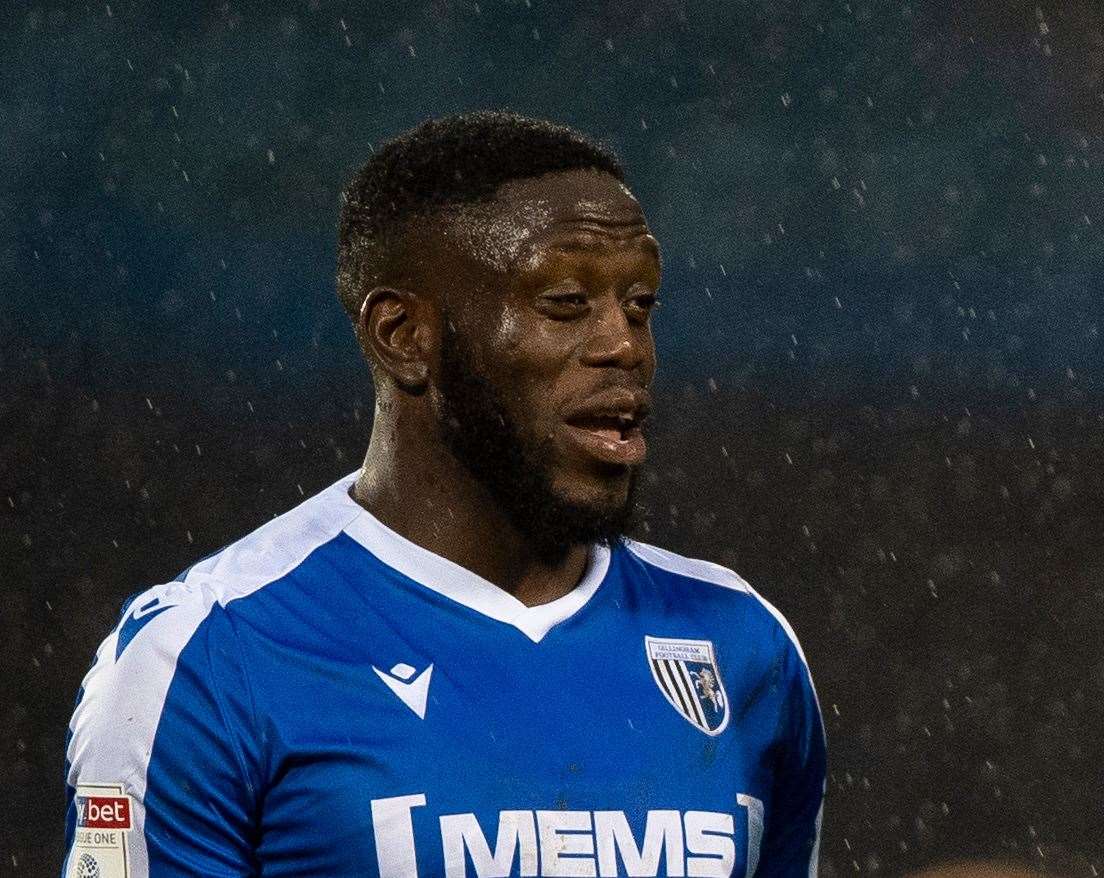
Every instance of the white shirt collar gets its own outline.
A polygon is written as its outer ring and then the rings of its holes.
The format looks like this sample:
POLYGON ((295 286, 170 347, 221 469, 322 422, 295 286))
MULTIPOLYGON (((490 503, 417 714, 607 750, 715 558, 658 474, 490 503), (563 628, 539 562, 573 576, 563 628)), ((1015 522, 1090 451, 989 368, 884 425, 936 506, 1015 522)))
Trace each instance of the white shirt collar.
POLYGON ((572 591, 546 604, 529 607, 504 590, 466 568, 407 539, 386 526, 349 496, 348 490, 360 474, 360 469, 342 478, 327 490, 334 493, 334 501, 348 506, 353 517, 343 531, 380 560, 417 583, 490 618, 513 626, 537 643, 555 626, 571 617, 582 608, 595 593, 607 573, 610 561, 610 549, 597 543, 591 546, 586 571, 578 584, 572 591))

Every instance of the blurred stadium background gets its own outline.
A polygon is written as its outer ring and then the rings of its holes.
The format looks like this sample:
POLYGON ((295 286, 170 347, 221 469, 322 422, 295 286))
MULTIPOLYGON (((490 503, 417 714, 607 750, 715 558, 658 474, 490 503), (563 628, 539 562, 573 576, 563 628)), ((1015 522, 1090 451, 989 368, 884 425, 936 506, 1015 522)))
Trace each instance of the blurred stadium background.
POLYGON ((939 863, 981 858, 1052 874, 1095 876, 1104 865, 1104 648, 1104 408, 1100 281, 1104 264, 1104 12, 1095 0, 932 2, 809 0, 414 2, 11 3, 0 11, 0 785, 0 875, 52 876, 61 857, 64 731, 80 679, 126 595, 159 581, 359 466, 373 410, 370 383, 331 287, 338 188, 376 143, 430 115, 477 107, 507 107, 572 123, 616 146, 666 253, 658 421, 646 491, 648 539, 734 567, 788 615, 809 654, 827 720, 831 758, 822 875, 918 873, 939 863))

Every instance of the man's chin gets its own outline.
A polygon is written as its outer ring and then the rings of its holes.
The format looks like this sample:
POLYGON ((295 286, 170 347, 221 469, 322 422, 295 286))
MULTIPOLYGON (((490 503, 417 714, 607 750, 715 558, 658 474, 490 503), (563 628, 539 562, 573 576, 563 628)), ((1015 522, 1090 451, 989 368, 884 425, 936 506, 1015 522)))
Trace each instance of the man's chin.
POLYGON ((594 472, 563 474, 553 479, 550 486, 551 492, 562 505, 578 510, 581 516, 595 519, 624 517, 627 507, 632 503, 637 479, 637 468, 619 467, 613 470, 594 472))
POLYGON ((564 551, 573 544, 600 542, 613 545, 638 524, 639 509, 635 501, 637 474, 635 468, 612 484, 608 479, 599 482, 572 480, 568 485, 555 485, 550 493, 554 500, 543 516, 550 537, 555 532, 564 551))
POLYGON ((619 510, 584 508, 559 509, 560 515, 546 518, 539 528, 529 529, 530 543, 538 557, 551 566, 559 565, 573 546, 598 544, 613 547, 621 542, 630 528, 630 515, 619 510))

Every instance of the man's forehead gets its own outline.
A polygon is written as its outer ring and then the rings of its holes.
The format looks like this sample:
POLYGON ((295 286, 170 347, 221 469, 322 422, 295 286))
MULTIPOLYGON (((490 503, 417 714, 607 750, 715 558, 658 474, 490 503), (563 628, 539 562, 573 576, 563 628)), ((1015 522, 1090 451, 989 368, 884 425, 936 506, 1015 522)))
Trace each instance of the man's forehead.
MULTIPOLYGON (((557 173, 508 182, 501 187, 492 202, 458 212, 447 225, 446 233, 482 263, 505 272, 534 248, 548 245, 570 249, 592 246, 595 233, 612 241, 649 235, 646 219, 637 200, 625 185, 608 173, 584 170, 557 173)), ((648 243, 654 247, 654 242, 649 236, 648 243)))

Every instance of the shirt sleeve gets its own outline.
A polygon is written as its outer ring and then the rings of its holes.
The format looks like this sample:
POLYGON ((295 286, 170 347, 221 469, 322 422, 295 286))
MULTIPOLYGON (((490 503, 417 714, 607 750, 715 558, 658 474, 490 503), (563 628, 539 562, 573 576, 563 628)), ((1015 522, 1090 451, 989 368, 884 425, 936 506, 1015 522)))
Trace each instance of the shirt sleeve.
POLYGON ((809 670, 797 641, 793 639, 782 661, 784 701, 780 719, 778 760, 771 806, 767 821, 757 878, 816 878, 821 826, 826 779, 826 740, 823 722, 815 690, 809 670))
POLYGON ((257 796, 261 767, 259 755, 253 751, 253 707, 231 618, 202 584, 173 583, 152 589, 131 602, 118 626, 102 643, 77 699, 67 747, 66 857, 62 877, 140 878, 184 875, 243 876, 257 874, 254 856, 257 796))

